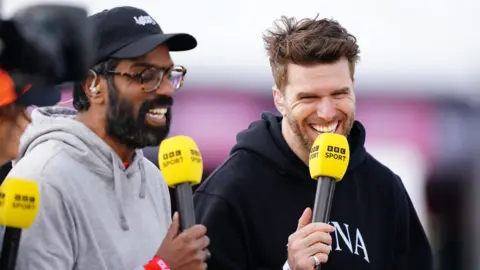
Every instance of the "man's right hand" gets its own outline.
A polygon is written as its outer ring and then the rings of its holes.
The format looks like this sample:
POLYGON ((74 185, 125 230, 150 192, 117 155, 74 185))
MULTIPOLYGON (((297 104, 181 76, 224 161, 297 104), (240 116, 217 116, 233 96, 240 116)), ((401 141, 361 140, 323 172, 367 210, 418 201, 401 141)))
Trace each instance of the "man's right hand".
POLYGON ((202 225, 195 225, 179 234, 180 227, 179 222, 179 216, 176 212, 173 217, 171 226, 159 249, 156 254, 156 255, 166 262, 172 270, 202 270, 207 269, 207 265, 205 262, 210 255, 209 251, 207 249, 210 241, 206 234, 206 227, 202 225))
POLYGON ((323 263, 327 262, 330 251, 330 246, 332 243, 332 239, 329 233, 334 231, 334 227, 325 223, 311 223, 312 215, 312 210, 308 207, 303 213, 298 223, 297 231, 291 235, 288 240, 288 263, 291 270, 312 270, 316 266, 314 256, 316 257, 319 262, 323 263))

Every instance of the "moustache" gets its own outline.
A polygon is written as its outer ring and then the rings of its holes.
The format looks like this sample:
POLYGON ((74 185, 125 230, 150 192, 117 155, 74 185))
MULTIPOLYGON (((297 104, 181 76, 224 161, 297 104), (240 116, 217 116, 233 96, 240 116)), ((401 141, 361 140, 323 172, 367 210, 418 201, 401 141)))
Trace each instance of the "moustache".
POLYGON ((158 106, 172 106, 173 104, 173 98, 169 96, 161 95, 162 96, 158 96, 156 99, 144 102, 142 106, 143 107, 150 109, 153 107, 158 106))
POLYGON ((145 113, 149 110, 154 107, 163 106, 172 106, 173 104, 173 98, 169 96, 158 96, 156 99, 147 101, 144 102, 141 107, 140 112, 145 112, 145 113))
MULTIPOLYGON (((161 95, 163 96, 159 96, 153 100, 146 101, 141 105, 138 116, 141 120, 145 117, 149 110, 155 107, 162 106, 167 106, 169 107, 173 105, 173 98, 169 96, 161 95)), ((171 113, 168 109, 167 114, 171 113)))

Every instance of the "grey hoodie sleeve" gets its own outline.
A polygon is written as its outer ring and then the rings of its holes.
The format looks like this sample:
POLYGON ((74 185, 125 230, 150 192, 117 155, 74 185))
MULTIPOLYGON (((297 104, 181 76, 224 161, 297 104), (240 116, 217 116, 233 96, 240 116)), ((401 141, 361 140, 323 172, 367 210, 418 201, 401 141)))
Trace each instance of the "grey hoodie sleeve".
POLYGON ((52 270, 68 270, 74 268, 74 260, 76 252, 77 240, 75 235, 73 219, 68 206, 68 198, 63 197, 57 189, 46 182, 42 181, 40 184, 41 196, 40 207, 38 215, 34 223, 29 229, 23 230, 21 240, 17 262, 17 270, 51 269, 52 270))

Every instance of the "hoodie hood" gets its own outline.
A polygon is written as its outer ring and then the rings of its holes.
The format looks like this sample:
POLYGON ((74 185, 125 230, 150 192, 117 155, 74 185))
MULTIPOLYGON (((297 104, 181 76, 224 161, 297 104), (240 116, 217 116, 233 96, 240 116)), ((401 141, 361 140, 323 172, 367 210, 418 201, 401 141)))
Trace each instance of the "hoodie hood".
MULTIPOLYGON (((268 112, 263 112, 260 120, 256 121, 251 124, 248 129, 241 132, 237 135, 237 143, 232 150, 231 154, 237 151, 242 150, 252 152, 271 162, 278 170, 282 174, 289 174, 295 177, 300 177, 300 179, 311 180, 307 164, 300 160, 290 148, 283 137, 281 126, 282 117, 273 114, 268 112)), ((366 151, 364 147, 365 137, 365 130, 361 122, 355 121, 348 139, 350 147, 350 160, 348 170, 356 168, 364 159, 366 155, 366 151)))
POLYGON ((129 229, 123 205, 123 199, 125 191, 125 178, 136 174, 134 173, 140 170, 141 182, 139 193, 139 198, 144 198, 146 194, 146 180, 143 159, 143 154, 140 149, 135 152, 134 157, 127 169, 118 155, 99 137, 90 129, 83 124, 75 119, 77 111, 72 109, 60 107, 46 107, 37 109, 32 112, 32 122, 28 127, 22 137, 20 145, 20 153, 19 157, 14 164, 37 146, 45 142, 53 140, 62 142, 65 150, 69 155, 80 163, 84 164, 93 172, 99 175, 99 178, 108 181, 113 181, 114 192, 119 211, 120 226, 124 231, 129 229))

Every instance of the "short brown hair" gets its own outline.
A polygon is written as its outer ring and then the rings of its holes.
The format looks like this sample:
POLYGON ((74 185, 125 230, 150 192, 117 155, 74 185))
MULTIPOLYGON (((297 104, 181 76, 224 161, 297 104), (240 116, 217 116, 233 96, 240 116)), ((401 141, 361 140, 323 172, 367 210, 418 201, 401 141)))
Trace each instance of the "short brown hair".
POLYGON ((296 18, 283 16, 274 23, 274 28, 266 32, 263 37, 268 54, 273 75, 277 87, 282 90, 285 85, 287 77, 287 65, 290 63, 301 65, 308 65, 326 63, 334 63, 343 57, 347 58, 350 64, 352 79, 354 74, 356 62, 359 60, 359 48, 355 37, 351 34, 336 21, 328 19, 318 19, 318 15, 312 19, 303 19, 297 22, 296 18))

